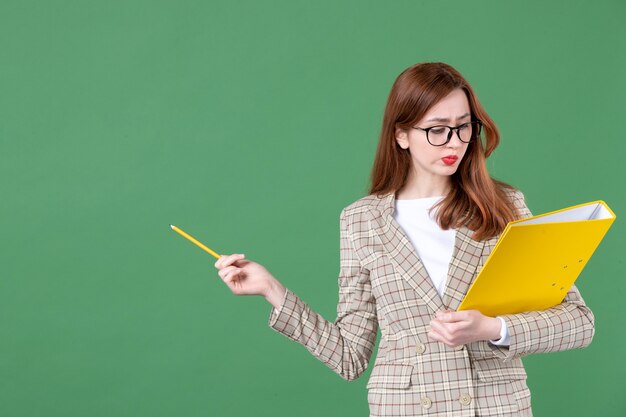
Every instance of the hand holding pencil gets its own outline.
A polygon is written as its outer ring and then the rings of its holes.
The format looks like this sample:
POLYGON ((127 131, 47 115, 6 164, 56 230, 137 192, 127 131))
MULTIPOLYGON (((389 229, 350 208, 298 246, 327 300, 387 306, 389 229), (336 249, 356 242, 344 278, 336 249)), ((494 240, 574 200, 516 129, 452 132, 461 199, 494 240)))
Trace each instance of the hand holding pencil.
POLYGON ((170 225, 172 229, 213 256, 217 259, 214 266, 219 270, 218 273, 221 278, 235 295, 263 295, 275 308, 279 306, 284 294, 285 289, 279 281, 264 267, 261 264, 245 259, 245 255, 241 254, 220 255, 203 244, 177 227, 170 225))
POLYGON ((265 296, 270 289, 272 280, 276 280, 271 273, 263 266, 255 262, 245 259, 244 254, 233 254, 229 255, 224 255, 215 262, 215 267, 219 270, 218 274, 235 295, 261 295, 265 296))

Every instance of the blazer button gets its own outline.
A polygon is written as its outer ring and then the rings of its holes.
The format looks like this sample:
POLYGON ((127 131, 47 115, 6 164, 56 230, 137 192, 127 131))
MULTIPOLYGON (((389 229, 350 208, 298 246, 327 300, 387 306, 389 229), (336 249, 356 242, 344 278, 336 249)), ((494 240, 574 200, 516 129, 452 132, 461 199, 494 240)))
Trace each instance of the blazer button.
POLYGON ((423 354, 426 350, 426 345, 422 343, 418 343, 416 346, 416 350, 417 354, 423 354))
POLYGON ((465 345, 457 345, 459 346, 455 346, 453 349, 456 351, 458 351, 463 350, 464 346, 465 345))
POLYGON ((428 409, 432 406, 432 402, 430 398, 429 397, 425 397, 421 399, 421 405, 424 407, 422 408, 428 409))
POLYGON ((470 395, 466 394, 462 394, 459 400, 462 405, 468 405, 471 403, 471 399, 470 395))

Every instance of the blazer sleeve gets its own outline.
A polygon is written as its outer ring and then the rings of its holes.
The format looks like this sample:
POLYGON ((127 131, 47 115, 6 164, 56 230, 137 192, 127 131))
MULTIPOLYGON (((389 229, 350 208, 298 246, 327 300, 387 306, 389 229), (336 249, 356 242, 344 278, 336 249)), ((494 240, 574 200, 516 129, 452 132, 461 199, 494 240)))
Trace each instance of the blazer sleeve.
POLYGON ((295 294, 287 288, 283 303, 279 312, 272 308, 268 324, 272 329, 301 344, 318 359, 346 380, 355 380, 366 370, 372 354, 378 329, 375 300, 372 294, 368 270, 363 267, 355 251, 345 208, 340 214, 340 268, 338 280, 339 294, 336 319, 334 323, 329 322, 313 310, 295 294))
MULTIPOLYGON (((578 289, 573 285, 570 289, 561 303, 551 308, 541 311, 533 311, 515 314, 501 315, 507 325, 510 337, 510 345, 506 347, 483 343, 475 352, 480 356, 487 356, 494 355, 506 362, 518 357, 534 353, 540 353, 553 352, 586 347, 591 343, 595 330, 593 313, 586 305, 578 289)), ((532 217, 532 213, 526 205, 524 195, 517 189, 512 199, 522 218, 532 217)))

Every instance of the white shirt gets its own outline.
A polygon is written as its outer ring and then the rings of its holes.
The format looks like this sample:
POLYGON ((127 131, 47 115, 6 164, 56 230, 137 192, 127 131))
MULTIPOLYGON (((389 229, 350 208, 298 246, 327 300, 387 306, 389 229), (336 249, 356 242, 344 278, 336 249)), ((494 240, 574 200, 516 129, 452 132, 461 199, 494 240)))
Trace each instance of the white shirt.
POLYGON ((456 229, 442 230, 436 222, 436 209, 429 215, 428 211, 432 206, 440 201, 443 196, 404 200, 395 200, 395 206, 394 219, 398 222, 409 238, 440 296, 442 296, 445 289, 450 261, 453 253, 456 234, 456 229))
MULTIPOLYGON (((456 229, 442 230, 436 220, 438 208, 433 210, 429 213, 429 209, 445 197, 441 196, 415 199, 403 200, 395 200, 395 211, 393 216, 408 236, 434 285, 439 295, 443 296, 447 281, 449 266, 455 245, 456 229)), ((490 342, 495 345, 506 346, 510 344, 507 326, 503 318, 498 317, 501 321, 500 340, 490 342)))

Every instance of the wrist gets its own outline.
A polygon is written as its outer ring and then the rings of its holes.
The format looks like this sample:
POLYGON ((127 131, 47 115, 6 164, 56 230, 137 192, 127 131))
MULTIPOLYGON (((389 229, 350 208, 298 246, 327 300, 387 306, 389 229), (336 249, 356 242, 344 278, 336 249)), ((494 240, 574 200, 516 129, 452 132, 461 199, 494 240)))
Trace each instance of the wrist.
POLYGON ((486 329, 486 340, 493 340, 495 341, 501 339, 501 334, 502 322, 496 317, 488 317, 486 329))
POLYGON ((269 283, 264 295, 265 299, 276 308, 280 307, 285 294, 286 289, 278 280, 272 279, 269 283))

